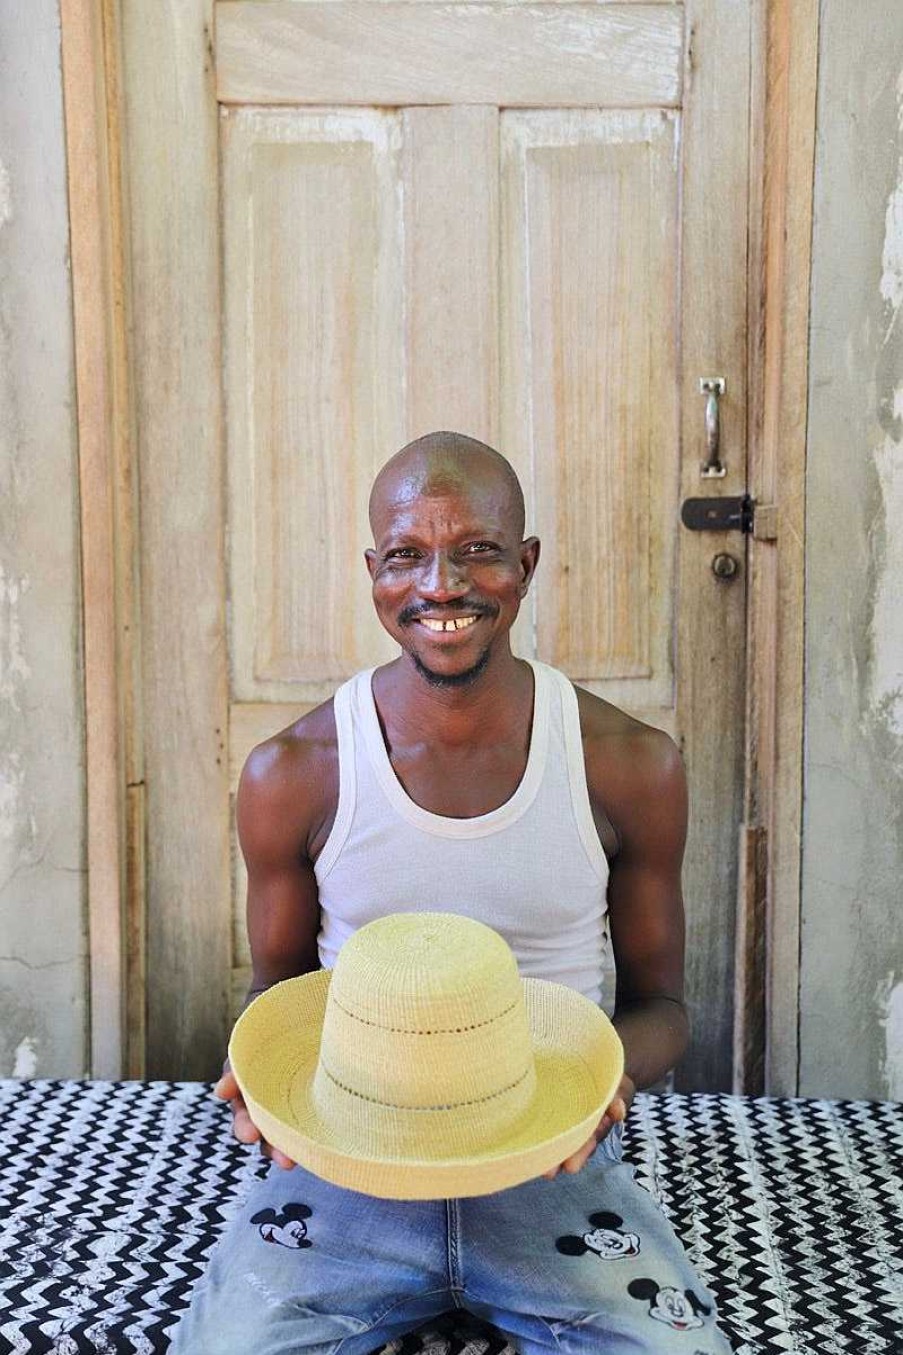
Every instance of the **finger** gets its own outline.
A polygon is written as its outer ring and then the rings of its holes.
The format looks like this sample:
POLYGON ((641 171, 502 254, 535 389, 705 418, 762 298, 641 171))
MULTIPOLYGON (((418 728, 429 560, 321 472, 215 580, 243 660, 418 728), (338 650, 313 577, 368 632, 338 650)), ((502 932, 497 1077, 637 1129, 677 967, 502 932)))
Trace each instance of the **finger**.
POLYGON ((277 1165, 284 1170, 290 1170, 294 1168, 296 1164, 291 1158, 272 1145, 268 1145, 270 1150, 269 1155, 271 1159, 277 1165))
POLYGON ((213 1094, 219 1098, 225 1100, 231 1100, 239 1094, 239 1087, 234 1074, 229 1070, 222 1074, 213 1089, 213 1094))
POLYGON ((259 1150, 262 1157, 266 1158, 285 1170, 291 1170, 297 1165, 295 1161, 261 1137, 259 1145, 259 1150))
POLYGON ((598 1142, 598 1134, 593 1134, 584 1145, 562 1163, 562 1170, 570 1174, 580 1171, 595 1150, 598 1142))
POLYGON ((238 1141, 248 1144, 258 1141, 261 1137, 260 1131, 251 1119, 246 1109, 242 1107, 236 1110, 233 1121, 233 1134, 238 1141))
POLYGON ((591 1155, 591 1150, 582 1150, 578 1153, 573 1155, 565 1161, 562 1165, 564 1171, 569 1174, 576 1174, 583 1168, 591 1155))

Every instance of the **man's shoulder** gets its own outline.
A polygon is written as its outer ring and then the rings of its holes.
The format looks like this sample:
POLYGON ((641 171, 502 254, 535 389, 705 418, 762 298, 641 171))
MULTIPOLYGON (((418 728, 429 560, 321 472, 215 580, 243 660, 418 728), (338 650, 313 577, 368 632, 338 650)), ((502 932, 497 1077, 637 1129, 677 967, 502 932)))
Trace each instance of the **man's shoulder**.
POLYGON ((337 739, 333 697, 329 698, 256 745, 249 755, 245 765, 245 776, 249 776, 255 781, 276 782, 288 777, 307 774, 325 759, 331 759, 337 753, 337 739))
POLYGON ((591 793, 595 788, 604 793, 606 801, 621 794, 631 796, 665 792, 683 779, 683 763, 677 745, 667 732, 640 720, 600 697, 575 684, 587 775, 591 793))

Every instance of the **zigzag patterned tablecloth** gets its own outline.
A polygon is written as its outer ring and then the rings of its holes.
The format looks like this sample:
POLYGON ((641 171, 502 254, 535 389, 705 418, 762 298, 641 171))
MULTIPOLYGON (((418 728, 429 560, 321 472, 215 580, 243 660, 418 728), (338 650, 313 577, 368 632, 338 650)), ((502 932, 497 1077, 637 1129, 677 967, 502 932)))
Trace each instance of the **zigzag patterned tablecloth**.
MULTIPOLYGON (((267 1163, 229 1138, 229 1109, 212 1098, 206 1083, 0 1081, 0 1352, 65 1355, 119 1352, 161 1353, 224 1224, 267 1163)), ((903 1343, 903 1106, 886 1103, 751 1099, 716 1095, 639 1096, 627 1124, 626 1150, 642 1182, 660 1201, 720 1304, 721 1324, 739 1355, 901 1355, 903 1343)), ((386 1348, 386 1355, 482 1355, 509 1348, 458 1317, 386 1348)))

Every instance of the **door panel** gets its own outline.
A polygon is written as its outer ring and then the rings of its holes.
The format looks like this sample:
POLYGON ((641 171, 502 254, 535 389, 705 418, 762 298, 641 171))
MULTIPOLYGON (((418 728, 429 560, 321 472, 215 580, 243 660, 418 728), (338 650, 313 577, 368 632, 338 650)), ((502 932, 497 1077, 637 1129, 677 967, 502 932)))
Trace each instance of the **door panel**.
POLYGON ((670 4, 418 4, 348 0, 302 3, 293 0, 229 0, 216 6, 216 54, 217 96, 222 103, 330 103, 376 105, 491 104, 498 106, 675 106, 680 100, 683 7, 670 4))
POLYGON ((504 446, 516 450, 544 551, 529 610, 537 653, 586 687, 637 712, 664 712, 673 706, 673 573, 677 527, 677 433, 678 121, 675 114, 656 112, 510 112, 503 114, 505 401, 504 446))
POLYGON ((499 431, 499 185, 498 162, 499 111, 493 107, 407 107, 402 113, 405 170, 403 179, 406 334, 406 434, 409 439, 438 428, 452 428, 495 445, 499 431))
POLYGON ((401 128, 399 114, 373 111, 304 112, 248 109, 227 111, 222 118, 226 341, 227 456, 229 471, 232 700, 309 699, 393 648, 375 621, 357 544, 366 536, 366 486, 402 432, 402 386, 392 375, 403 369, 400 171, 401 128))

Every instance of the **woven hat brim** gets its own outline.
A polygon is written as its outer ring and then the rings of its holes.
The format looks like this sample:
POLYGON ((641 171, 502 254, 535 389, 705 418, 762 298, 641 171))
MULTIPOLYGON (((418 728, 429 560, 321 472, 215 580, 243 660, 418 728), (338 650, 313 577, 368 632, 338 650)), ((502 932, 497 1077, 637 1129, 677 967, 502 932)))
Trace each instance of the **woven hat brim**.
POLYGON ((229 1044, 229 1059, 252 1119, 267 1141, 314 1174, 344 1188, 390 1199, 442 1199, 483 1195, 519 1185, 558 1165, 585 1143, 608 1107, 623 1074, 623 1047, 605 1012, 575 990, 546 980, 522 980, 536 1063, 537 1089, 530 1106, 507 1135, 482 1151, 464 1158, 444 1158, 442 1142, 426 1143, 418 1158, 381 1157, 343 1125, 324 1124, 313 1099, 313 1085, 331 971, 323 970, 277 984, 258 997, 238 1019, 229 1044))

